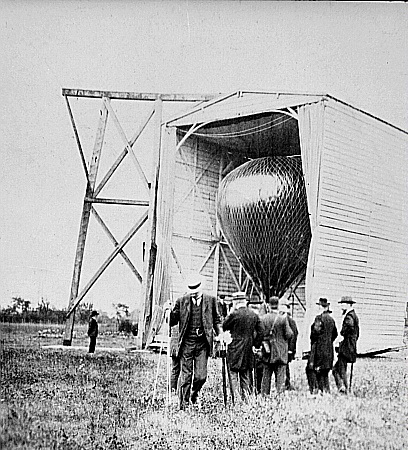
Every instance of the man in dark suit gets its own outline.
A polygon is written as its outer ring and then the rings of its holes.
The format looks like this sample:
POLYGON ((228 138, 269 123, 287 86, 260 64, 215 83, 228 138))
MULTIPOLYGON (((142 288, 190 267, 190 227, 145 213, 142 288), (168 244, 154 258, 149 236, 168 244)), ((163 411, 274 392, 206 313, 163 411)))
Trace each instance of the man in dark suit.
POLYGON ((292 390, 293 388, 290 381, 290 363, 295 359, 297 343, 298 334, 298 330, 296 322, 291 315, 290 308, 290 301, 285 302, 287 303, 283 302, 282 307, 286 306, 287 310, 287 315, 290 327, 291 327, 293 334, 288 343, 288 363, 286 367, 286 375, 285 388, 288 390, 292 390))
POLYGON ((88 331, 87 333, 90 338, 89 350, 87 351, 90 353, 94 353, 95 351, 96 344, 98 333, 98 324, 97 320, 99 313, 95 310, 91 312, 88 325, 88 331))
POLYGON ((329 303, 326 298, 320 298, 317 304, 320 307, 321 313, 317 315, 312 325, 310 337, 311 345, 311 350, 306 370, 310 392, 316 394, 316 382, 318 391, 328 393, 330 392, 329 378, 328 375, 333 366, 334 353, 333 344, 338 334, 334 319, 330 316, 329 303))
POLYGON ((333 370, 333 374, 337 387, 341 393, 347 393, 349 387, 347 377, 347 363, 353 363, 356 361, 357 353, 357 341, 359 337, 359 320, 354 310, 353 306, 355 302, 350 296, 343 296, 339 303, 342 305, 344 317, 340 334, 344 337, 340 343, 338 351, 338 358, 333 370))
POLYGON ((260 317, 263 327, 264 340, 262 346, 263 347, 262 360, 264 365, 261 386, 261 393, 268 396, 270 393, 272 373, 275 373, 275 383, 277 392, 280 393, 285 390, 286 366, 288 362, 288 341, 294 336, 287 317, 287 309, 286 304, 281 311, 278 311, 279 305, 279 301, 278 297, 271 297, 269 304, 272 311, 260 317))
POLYGON ((252 375, 254 364, 254 358, 253 347, 259 347, 262 341, 263 334, 261 322, 259 316, 252 310, 248 308, 248 304, 247 297, 245 292, 237 292, 232 295, 232 310, 223 323, 223 331, 230 331, 232 339, 231 343, 227 346, 227 359, 231 372, 231 383, 237 399, 239 394, 243 400, 253 391, 253 379, 252 375))
POLYGON ((170 313, 170 327, 179 324, 179 336, 177 352, 180 358, 179 399, 180 409, 184 409, 190 402, 190 392, 191 394, 191 403, 197 403, 198 395, 207 378, 207 362, 213 348, 213 329, 218 336, 222 332, 221 319, 218 313, 217 302, 215 297, 203 293, 203 278, 199 275, 194 275, 187 281, 188 293, 177 300, 173 309, 170 313))

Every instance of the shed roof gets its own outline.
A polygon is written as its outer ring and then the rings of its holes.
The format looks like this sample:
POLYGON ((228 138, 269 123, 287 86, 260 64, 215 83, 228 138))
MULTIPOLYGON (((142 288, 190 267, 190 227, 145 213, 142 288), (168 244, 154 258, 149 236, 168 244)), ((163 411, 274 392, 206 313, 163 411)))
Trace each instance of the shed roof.
POLYGON ((166 122, 166 126, 175 126, 180 127, 190 125, 196 123, 208 123, 270 112, 277 111, 286 108, 296 107, 296 106, 320 101, 326 95, 318 94, 300 94, 269 92, 247 91, 237 91, 226 95, 220 96, 208 101, 203 102, 198 105, 166 122))
POLYGON ((322 100, 331 100, 340 103, 369 116, 402 132, 408 135, 408 131, 400 128, 382 119, 356 107, 351 105, 328 94, 306 93, 291 93, 256 91, 245 91, 239 90, 226 95, 221 95, 207 101, 203 102, 165 122, 167 126, 176 127, 188 126, 194 124, 204 124, 223 121, 242 117, 286 110, 302 105, 318 102, 322 100))

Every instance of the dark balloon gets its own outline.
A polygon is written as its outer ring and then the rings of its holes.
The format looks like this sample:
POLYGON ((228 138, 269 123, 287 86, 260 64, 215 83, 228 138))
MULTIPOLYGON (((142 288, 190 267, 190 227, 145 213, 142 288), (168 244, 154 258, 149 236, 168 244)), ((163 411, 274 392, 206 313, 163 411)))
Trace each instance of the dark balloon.
POLYGON ((272 295, 281 296, 306 268, 311 235, 305 187, 300 158, 278 156, 256 159, 245 163, 228 174, 221 182, 218 193, 217 213, 224 236, 242 265, 262 291, 267 300, 272 295))

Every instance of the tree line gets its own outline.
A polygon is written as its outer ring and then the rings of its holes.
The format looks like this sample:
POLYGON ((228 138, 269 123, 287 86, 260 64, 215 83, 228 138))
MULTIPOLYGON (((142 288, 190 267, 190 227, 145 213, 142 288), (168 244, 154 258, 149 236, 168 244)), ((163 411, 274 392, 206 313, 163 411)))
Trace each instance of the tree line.
MULTIPOLYGON (((0 308, 0 323, 41 323, 64 324, 66 320, 67 309, 54 308, 47 299, 41 298, 37 306, 33 307, 31 301, 18 296, 12 298, 11 304, 4 308, 0 308)), ((138 324, 130 320, 129 306, 122 303, 113 304, 116 311, 116 318, 110 318, 105 314, 100 314, 98 321, 105 324, 110 323, 116 323, 118 332, 137 335, 138 324)), ((84 325, 88 323, 91 312, 94 308, 92 303, 87 303, 83 302, 77 306, 75 314, 75 323, 84 325)))
MULTIPOLYGON (((39 301, 37 306, 32 306, 31 301, 18 296, 12 298, 11 304, 4 308, 0 308, 0 322, 19 323, 45 323, 65 324, 67 309, 59 309, 52 306, 48 300, 43 298, 39 301)), ((93 304, 89 303, 82 303, 77 307, 75 315, 75 322, 79 324, 84 324, 88 323, 90 313, 93 308, 93 304)))

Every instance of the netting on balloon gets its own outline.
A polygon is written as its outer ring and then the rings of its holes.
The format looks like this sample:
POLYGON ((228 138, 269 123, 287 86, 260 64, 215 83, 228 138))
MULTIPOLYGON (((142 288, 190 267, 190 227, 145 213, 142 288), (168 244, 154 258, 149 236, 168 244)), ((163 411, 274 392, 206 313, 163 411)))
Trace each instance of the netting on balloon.
POLYGON ((279 156, 256 159, 244 164, 228 174, 221 183, 218 194, 217 211, 222 231, 230 246, 240 261, 244 268, 258 285, 268 299, 272 295, 281 296, 294 281, 306 268, 311 235, 305 187, 300 159, 279 156))

